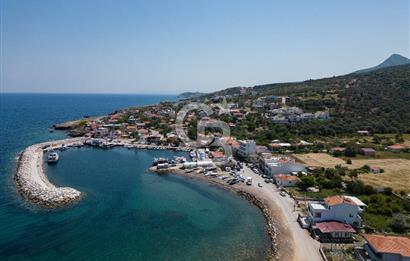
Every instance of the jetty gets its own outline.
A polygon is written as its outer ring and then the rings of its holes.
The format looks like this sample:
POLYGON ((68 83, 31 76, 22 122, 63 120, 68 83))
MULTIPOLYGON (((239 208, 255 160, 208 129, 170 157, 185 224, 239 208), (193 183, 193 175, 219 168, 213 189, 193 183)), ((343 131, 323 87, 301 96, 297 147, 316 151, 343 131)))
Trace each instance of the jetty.
POLYGON ((84 138, 75 138, 71 139, 66 139, 57 141, 53 141, 36 144, 28 147, 21 153, 18 161, 17 170, 14 179, 18 192, 31 203, 45 207, 52 208, 64 206, 77 201, 81 199, 82 193, 74 188, 66 187, 57 187, 50 182, 44 172, 42 167, 44 159, 43 158, 44 151, 64 148, 67 147, 74 147, 83 145, 84 138))

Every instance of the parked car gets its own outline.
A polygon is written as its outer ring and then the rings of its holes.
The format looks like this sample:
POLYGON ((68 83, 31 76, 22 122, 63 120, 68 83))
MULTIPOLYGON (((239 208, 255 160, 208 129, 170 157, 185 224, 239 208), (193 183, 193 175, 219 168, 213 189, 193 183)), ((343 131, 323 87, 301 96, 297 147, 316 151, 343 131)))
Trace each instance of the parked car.
POLYGON ((282 191, 281 190, 280 194, 282 197, 286 197, 286 192, 282 191))

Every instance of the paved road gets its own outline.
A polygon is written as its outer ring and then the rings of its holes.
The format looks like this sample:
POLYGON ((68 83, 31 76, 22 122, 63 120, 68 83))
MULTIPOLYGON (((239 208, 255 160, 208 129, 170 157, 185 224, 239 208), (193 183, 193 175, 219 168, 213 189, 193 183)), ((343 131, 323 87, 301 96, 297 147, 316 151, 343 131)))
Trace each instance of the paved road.
POLYGON ((320 243, 312 238, 309 234, 307 230, 301 228, 297 220, 298 213, 294 209, 294 200, 287 195, 286 197, 281 196, 277 187, 270 183, 265 183, 263 178, 255 173, 250 169, 245 166, 241 174, 245 177, 252 177, 253 181, 250 190, 257 190, 261 191, 281 209, 283 216, 284 224, 290 231, 293 238, 295 249, 295 253, 294 260, 306 260, 311 261, 318 260, 322 260, 319 251, 320 243), (261 183, 263 187, 258 187, 258 183, 261 183))

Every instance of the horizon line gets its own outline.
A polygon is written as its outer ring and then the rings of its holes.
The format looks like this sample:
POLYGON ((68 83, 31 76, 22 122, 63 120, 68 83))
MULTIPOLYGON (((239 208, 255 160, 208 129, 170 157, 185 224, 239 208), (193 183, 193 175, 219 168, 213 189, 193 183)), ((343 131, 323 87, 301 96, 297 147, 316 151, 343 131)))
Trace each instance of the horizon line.
POLYGON ((0 94, 35 94, 33 95, 39 94, 37 95, 45 94, 49 94, 56 95, 60 94, 81 95, 134 95, 159 96, 177 96, 184 92, 178 93, 167 93, 163 94, 155 93, 135 93, 117 92, 119 93, 111 92, 99 92, 101 93, 93 92, 15 92, 1 91, 0 94))

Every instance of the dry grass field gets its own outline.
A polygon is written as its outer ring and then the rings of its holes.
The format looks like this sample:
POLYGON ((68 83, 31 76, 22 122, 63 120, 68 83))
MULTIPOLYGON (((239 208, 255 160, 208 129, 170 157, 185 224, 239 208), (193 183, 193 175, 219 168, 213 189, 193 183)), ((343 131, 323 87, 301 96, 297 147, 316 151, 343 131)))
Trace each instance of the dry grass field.
POLYGON ((308 153, 306 154, 295 154, 294 157, 308 166, 326 167, 328 168, 333 167, 338 164, 345 166, 351 169, 354 168, 359 168, 365 165, 372 167, 379 167, 385 170, 385 172, 380 174, 362 174, 358 176, 364 182, 375 187, 390 187, 397 191, 410 191, 410 160, 404 159, 353 159, 351 165, 345 163, 343 159, 334 157, 325 153, 308 153))

